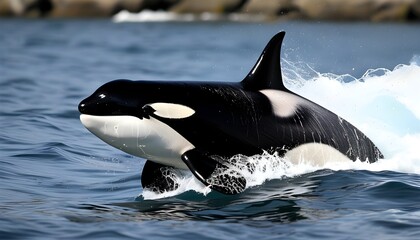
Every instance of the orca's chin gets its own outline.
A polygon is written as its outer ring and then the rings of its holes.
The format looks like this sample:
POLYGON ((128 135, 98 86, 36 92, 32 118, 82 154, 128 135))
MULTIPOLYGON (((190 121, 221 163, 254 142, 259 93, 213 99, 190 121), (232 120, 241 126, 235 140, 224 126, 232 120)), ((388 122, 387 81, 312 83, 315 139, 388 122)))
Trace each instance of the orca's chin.
POLYGON ((85 127, 92 133, 105 142, 116 148, 133 155, 144 158, 149 159, 161 164, 171 166, 178 168, 187 169, 186 165, 181 160, 181 156, 184 152, 194 148, 192 144, 169 126, 152 117, 148 119, 146 118, 141 119, 136 117, 127 115, 115 116, 101 116, 81 114, 79 119, 85 127))
POLYGON ((94 115, 82 114, 80 116, 80 120, 84 126, 88 129, 89 129, 94 125, 94 121, 91 120, 93 119, 92 116, 94 115))
POLYGON ((88 130, 101 139, 107 142, 111 141, 115 141, 115 139, 128 138, 139 138, 146 137, 149 133, 148 129, 141 128, 142 125, 140 124, 142 120, 136 117, 132 116, 125 115, 117 116, 109 115, 111 116, 103 116, 84 114, 80 114, 80 120, 82 123, 88 130))

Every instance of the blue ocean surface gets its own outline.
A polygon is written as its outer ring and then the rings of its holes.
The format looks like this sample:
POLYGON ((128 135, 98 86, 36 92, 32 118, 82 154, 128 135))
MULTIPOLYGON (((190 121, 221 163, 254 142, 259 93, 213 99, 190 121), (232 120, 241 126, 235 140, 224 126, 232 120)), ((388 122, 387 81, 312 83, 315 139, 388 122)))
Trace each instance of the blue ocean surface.
POLYGON ((420 25, 393 23, 253 22, 204 21, 194 22, 114 22, 110 20, 34 20, 0 19, 0 239, 288 239, 420 239, 420 96, 420 25), (257 156, 263 165, 277 160, 280 164, 266 172, 249 176, 250 185, 242 194, 226 196, 197 185, 193 177, 182 180, 180 189, 172 193, 156 194, 143 190, 139 181, 145 160, 124 153, 104 143, 87 131, 79 121, 78 103, 103 84, 114 79, 209 81, 240 81, 249 72, 270 37, 280 30, 287 31, 282 52, 283 76, 290 89, 335 112, 361 129, 380 147, 386 157, 373 164, 362 163, 332 164, 321 167, 303 163, 292 166, 279 157, 267 155, 257 156))

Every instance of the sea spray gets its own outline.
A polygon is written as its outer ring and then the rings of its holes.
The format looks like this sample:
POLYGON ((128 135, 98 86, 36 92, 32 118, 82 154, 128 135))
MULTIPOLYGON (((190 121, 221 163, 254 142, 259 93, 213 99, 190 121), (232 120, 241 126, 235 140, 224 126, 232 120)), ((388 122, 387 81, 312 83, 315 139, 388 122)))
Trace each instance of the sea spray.
MULTIPOLYGON (((272 153, 264 152, 263 154, 251 156, 246 156, 239 154, 225 160, 224 164, 230 168, 228 169, 234 169, 234 175, 238 172, 247 179, 246 188, 251 188, 262 185, 265 182, 269 180, 291 178, 316 171, 324 168, 324 166, 315 165, 308 161, 303 160, 296 165, 292 164, 288 159, 281 157, 276 153, 272 153)), ((161 193, 157 193, 145 188, 141 195, 143 198, 149 200, 175 196, 187 191, 194 191, 206 195, 211 191, 210 187, 206 187, 193 176, 192 173, 187 170, 177 170, 167 175, 180 187, 174 190, 161 193)), ((222 169, 223 172, 217 172, 214 174, 231 174, 222 169)), ((331 163, 330 166, 334 166, 338 163, 331 163)))

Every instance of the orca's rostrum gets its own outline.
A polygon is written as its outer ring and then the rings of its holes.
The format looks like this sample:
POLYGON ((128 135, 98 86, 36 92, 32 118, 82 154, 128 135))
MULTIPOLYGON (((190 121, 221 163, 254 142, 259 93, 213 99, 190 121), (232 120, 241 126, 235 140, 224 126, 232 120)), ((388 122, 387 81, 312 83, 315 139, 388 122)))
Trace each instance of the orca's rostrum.
POLYGON ((342 118, 320 106, 288 90, 283 84, 280 66, 280 49, 285 33, 280 31, 268 43, 255 65, 243 81, 235 83, 211 82, 143 81, 116 80, 105 84, 79 104, 80 118, 84 126, 95 135, 107 143, 127 153, 147 159, 141 177, 143 187, 159 192, 172 190, 178 186, 171 178, 171 171, 178 169, 189 169, 197 179, 210 188, 226 194, 235 194, 243 191, 246 187, 246 180, 236 168, 232 168, 228 160, 239 154, 247 156, 261 154, 265 151, 275 152, 294 163, 304 160, 319 164, 329 161, 353 161, 357 160, 373 162, 382 157, 381 151, 362 132, 342 118))

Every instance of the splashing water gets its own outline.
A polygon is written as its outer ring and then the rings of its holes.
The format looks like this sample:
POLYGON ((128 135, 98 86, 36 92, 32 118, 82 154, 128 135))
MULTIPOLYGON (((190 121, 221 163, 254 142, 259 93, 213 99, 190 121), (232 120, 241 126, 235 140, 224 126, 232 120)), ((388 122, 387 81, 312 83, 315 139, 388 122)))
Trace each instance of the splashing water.
POLYGON ((328 74, 313 73, 315 76, 309 80, 299 79, 286 79, 287 82, 298 82, 289 86, 291 90, 311 100, 345 118, 368 136, 380 149, 386 158, 373 164, 349 162, 348 166, 343 166, 343 169, 364 169, 372 171, 381 171, 386 170, 420 174, 420 152, 418 148, 420 141, 420 108, 417 90, 420 86, 420 57, 414 57, 409 65, 398 65, 393 70, 383 69, 370 69, 359 79, 351 81, 345 81, 349 75, 339 76, 328 74))
MULTIPOLYGON (((330 110, 349 121, 367 135, 381 150, 386 157, 372 164, 364 162, 330 162, 322 166, 316 166, 305 160, 295 165, 276 154, 266 153, 249 157, 241 155, 237 155, 229 159, 228 163, 242 174, 247 181, 246 188, 251 188, 262 184, 268 180, 290 178, 324 169, 330 169, 334 171, 347 170, 389 171, 420 174, 420 117, 419 97, 417 92, 420 87, 420 57, 415 56, 409 65, 398 65, 393 70, 383 69, 369 69, 362 77, 358 79, 350 75, 337 75, 330 73, 319 73, 308 66, 292 63, 284 60, 284 77, 288 88, 300 95, 330 110)), ((173 177, 180 187, 174 191, 158 194, 152 192, 145 189, 142 194, 144 199, 152 199, 168 197, 192 190, 202 194, 207 195, 211 190, 195 179, 189 171, 179 171, 173 177)))

